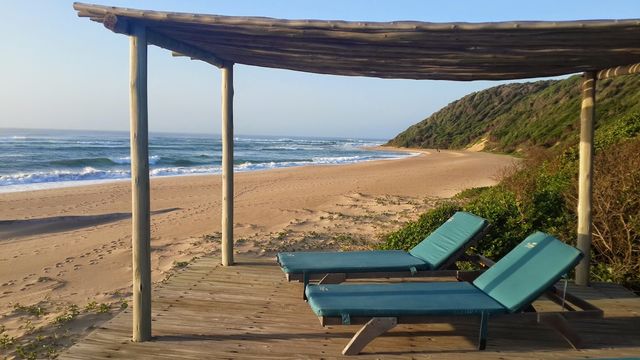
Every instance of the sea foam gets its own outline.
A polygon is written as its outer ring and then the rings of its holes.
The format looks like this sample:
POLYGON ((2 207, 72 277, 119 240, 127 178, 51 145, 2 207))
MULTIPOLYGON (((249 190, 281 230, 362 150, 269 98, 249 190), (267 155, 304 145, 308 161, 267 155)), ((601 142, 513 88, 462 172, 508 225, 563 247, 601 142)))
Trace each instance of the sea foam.
MULTIPOLYGON (((0 192, 26 190, 37 188, 58 187, 64 184, 73 185, 130 178, 129 137, 127 133, 115 133, 59 131, 53 133, 43 130, 16 130, 0 136, 0 192)), ((381 145, 382 141, 354 139, 337 139, 278 137, 237 136, 234 143, 235 160, 234 171, 242 172, 315 165, 340 165, 375 160, 395 159, 415 155, 408 153, 363 150, 363 148, 381 145)), ((212 136, 173 134, 151 134, 150 139, 150 177, 216 174, 221 173, 221 140, 212 136)))

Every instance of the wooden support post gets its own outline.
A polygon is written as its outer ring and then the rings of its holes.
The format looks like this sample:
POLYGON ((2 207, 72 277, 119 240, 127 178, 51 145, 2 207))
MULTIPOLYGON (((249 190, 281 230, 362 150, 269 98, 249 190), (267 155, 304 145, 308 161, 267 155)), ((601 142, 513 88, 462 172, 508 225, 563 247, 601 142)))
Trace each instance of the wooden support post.
POLYGON ((578 249, 582 251, 584 257, 576 268, 576 285, 589 286, 590 260, 590 252, 592 237, 591 233, 592 225, 592 217, 591 213, 592 203, 593 161, 594 146, 593 141, 594 136, 596 72, 585 72, 582 84, 582 97, 580 123, 581 123, 579 152, 580 156, 579 165, 579 175, 578 208, 577 245, 578 249))
POLYGON ((397 318, 393 317, 381 317, 377 318, 373 318, 362 327, 354 336, 343 350, 342 355, 356 355, 360 353, 364 347, 377 337, 383 334, 397 325, 397 318))
POLYGON ((132 31, 130 39, 130 141, 131 163, 132 203, 132 257, 133 279, 133 341, 139 342, 151 340, 151 273, 150 250, 150 195, 148 149, 147 75, 147 47, 146 30, 144 26, 136 25, 132 31))
POLYGON ((233 265, 233 195, 234 191, 233 166, 233 96, 234 92, 233 85, 233 64, 226 64, 222 69, 222 130, 221 134, 222 140, 222 245, 222 264, 225 266, 233 265))

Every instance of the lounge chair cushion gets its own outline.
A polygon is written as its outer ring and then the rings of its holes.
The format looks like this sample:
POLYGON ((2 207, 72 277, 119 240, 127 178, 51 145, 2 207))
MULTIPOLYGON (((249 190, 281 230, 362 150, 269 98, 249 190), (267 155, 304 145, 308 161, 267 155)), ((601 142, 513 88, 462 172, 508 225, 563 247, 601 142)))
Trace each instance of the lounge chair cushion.
POLYGON ((430 315, 459 315, 478 314, 482 312, 495 313, 504 313, 508 311, 503 306, 469 283, 461 282, 450 282, 414 283, 375 284, 309 285, 306 290, 308 301, 315 314, 319 316, 379 316, 384 317, 430 315))
POLYGON ((578 263, 582 256, 581 252, 573 247, 565 244, 547 233, 536 232, 529 236, 493 266, 476 279, 473 284, 512 312, 518 311, 538 297, 544 291, 549 288, 578 263))
POLYGON ((408 271, 412 268, 419 270, 429 270, 430 266, 423 260, 410 255, 403 251, 388 250, 384 251, 360 251, 338 252, 284 252, 277 255, 281 267, 285 273, 319 273, 323 272, 327 273, 344 272, 371 271, 408 271))
POLYGON ((433 269, 437 269, 447 260, 463 247, 475 236, 489 224, 485 219, 466 212, 457 212, 449 219, 417 245, 409 251, 410 254, 425 261, 433 269))

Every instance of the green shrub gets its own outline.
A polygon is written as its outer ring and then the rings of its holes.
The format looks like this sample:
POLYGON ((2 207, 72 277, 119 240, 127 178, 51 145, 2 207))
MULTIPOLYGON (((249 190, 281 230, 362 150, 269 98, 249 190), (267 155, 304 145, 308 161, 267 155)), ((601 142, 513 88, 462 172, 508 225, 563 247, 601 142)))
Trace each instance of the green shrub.
POLYGON ((72 304, 67 307, 63 313, 59 315, 54 318, 53 323, 59 326, 61 326, 73 320, 80 314, 80 310, 78 306, 74 304, 72 304))
POLYGON ((519 209, 514 193, 502 186, 498 186, 488 189, 473 198, 463 207, 465 211, 469 212, 487 219, 492 226, 488 234, 478 242, 476 250, 493 259, 498 259, 502 257, 522 239, 524 234, 527 234, 530 230, 528 224, 524 221, 519 209))
MULTIPOLYGON (((632 139, 640 135, 640 112, 633 112, 622 116, 618 117, 603 124, 595 131, 594 138, 594 147, 596 153, 607 151, 612 146, 621 142, 632 139)), ((562 154, 561 159, 565 165, 573 165, 577 168, 576 164, 579 159, 578 135, 574 135, 574 145, 566 148, 562 154)))
POLYGON ((460 210, 460 206, 453 202, 446 202, 440 204, 433 209, 429 210, 420 216, 418 220, 409 222, 399 230, 390 233, 383 237, 384 242, 381 246, 382 249, 400 249, 408 251, 420 242, 455 213, 460 210))
POLYGON ((472 188, 466 189, 462 191, 454 196, 455 199, 468 199, 473 198, 479 195, 488 189, 490 188, 488 187, 476 187, 472 188))
POLYGON ((30 315, 38 317, 40 317, 47 314, 46 310, 41 306, 36 304, 35 305, 31 305, 25 306, 20 304, 20 303, 16 303, 12 306, 16 312, 30 315))
POLYGON ((382 248, 408 250, 421 241, 457 211, 463 210, 487 219, 491 225, 489 233, 479 241, 475 250, 493 259, 499 259, 527 236, 535 230, 547 231, 556 235, 565 233, 571 216, 567 213, 566 202, 563 193, 571 184, 568 174, 554 174, 548 169, 546 163, 530 169, 518 171, 504 179, 502 184, 492 187, 471 189, 457 196, 457 202, 445 202, 422 214, 418 220, 407 223, 404 227, 385 236, 382 248))
POLYGON ((174 261, 174 267, 177 268, 184 268, 189 265, 189 262, 187 261, 174 261))
POLYGON ((12 337, 7 334, 3 333, 7 330, 6 329, 4 325, 0 325, 0 349, 4 350, 8 349, 14 345, 16 341, 15 337, 12 337))
POLYGON ((463 192, 456 196, 456 202, 445 202, 426 212, 418 220, 408 223, 402 228, 387 235, 383 247, 387 249, 402 249, 407 250, 414 246, 445 221, 456 211, 463 210, 485 218, 490 222, 491 228, 487 235, 478 242, 475 250, 497 261, 533 231, 537 230, 549 232, 561 238, 568 239, 573 215, 568 208, 565 193, 572 185, 573 169, 556 161, 549 161, 543 157, 526 162, 525 166, 511 170, 498 186, 471 189, 463 192))
MULTIPOLYGON (((594 167, 594 181, 593 204, 592 275, 596 280, 617 282, 636 289, 640 288, 640 156, 640 138, 611 146, 605 151, 597 154, 594 167)), ((567 200, 574 206, 578 206, 575 196, 568 196, 567 200)), ((574 185, 573 193, 577 192, 577 185, 574 185)))
POLYGON ((599 128, 594 137, 594 143, 597 150, 605 149, 612 145, 619 143, 622 140, 633 138, 640 134, 640 113, 632 113, 625 116, 619 117, 599 128))
POLYGON ((98 307, 96 311, 99 314, 109 313, 111 309, 111 307, 110 305, 105 303, 101 303, 98 307))

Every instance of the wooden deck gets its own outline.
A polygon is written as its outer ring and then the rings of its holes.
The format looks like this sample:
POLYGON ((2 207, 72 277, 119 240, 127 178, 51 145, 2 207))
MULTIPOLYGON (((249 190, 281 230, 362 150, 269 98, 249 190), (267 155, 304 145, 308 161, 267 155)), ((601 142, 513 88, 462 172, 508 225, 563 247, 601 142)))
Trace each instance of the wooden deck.
MULTIPOLYGON (((342 349, 359 327, 355 326, 343 326, 323 328, 306 303, 301 300, 302 284, 288 283, 272 259, 240 258, 236 267, 219 267, 217 258, 202 258, 153 290, 153 327, 154 341, 143 343, 131 343, 131 310, 126 310, 61 355, 60 359, 179 359, 307 359, 340 358, 342 349)), ((391 358, 402 359, 459 359, 463 357, 478 359, 567 359, 640 356, 640 298, 620 286, 596 283, 592 288, 571 290, 604 310, 605 318, 601 320, 571 321, 572 325, 583 337, 589 348, 575 351, 552 330, 543 325, 525 325, 505 320, 494 320, 489 323, 489 339, 486 351, 475 351, 478 330, 478 320, 462 318, 452 324, 400 325, 386 335, 373 341, 357 359, 391 358)), ((549 301, 542 300, 536 303, 537 307, 548 308, 552 306, 549 301)))

